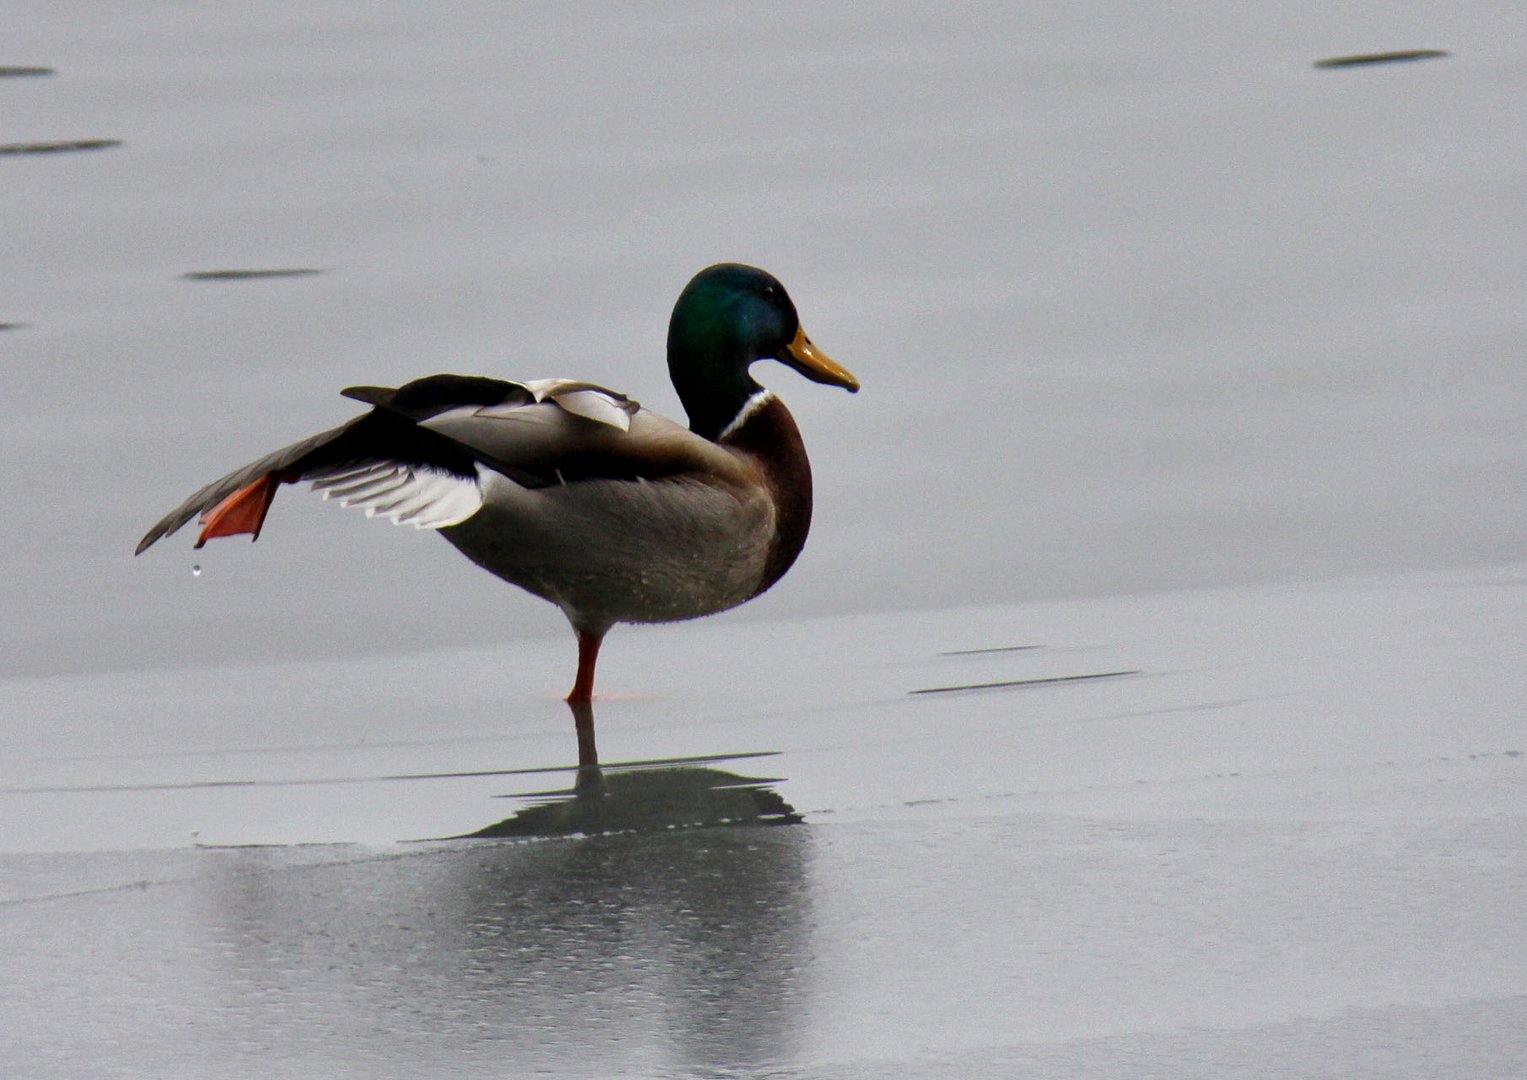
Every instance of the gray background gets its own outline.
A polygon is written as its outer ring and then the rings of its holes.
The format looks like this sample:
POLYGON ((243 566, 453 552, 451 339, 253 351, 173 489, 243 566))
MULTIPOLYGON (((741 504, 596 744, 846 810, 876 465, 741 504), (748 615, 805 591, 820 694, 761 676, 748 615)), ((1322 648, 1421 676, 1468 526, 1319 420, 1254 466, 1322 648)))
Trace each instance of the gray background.
POLYGON ((1519 48, 1527 18, 1517 4, 1235 6, 803 4, 736 13, 694 5, 633 5, 582 13, 557 5, 302 4, 231 12, 20 2, 8 7, 7 55, 45 59, 60 75, 0 81, 0 140, 119 137, 125 146, 92 154, 0 158, 0 320, 29 324, 1 335, 10 417, 0 431, 4 587, 0 671, 16 674, 371 653, 565 632, 556 611, 488 581, 436 539, 362 520, 287 488, 258 546, 228 540, 195 557, 182 536, 135 562, 129 552, 145 527, 197 485, 354 412, 337 389, 440 372, 593 378, 680 416, 662 362, 667 315, 682 283, 710 261, 749 260, 783 278, 816 341, 865 383, 857 399, 760 367, 802 421, 819 481, 813 541, 787 583, 733 619, 914 608, 1496 562, 1523 556, 1527 439, 1523 324, 1527 73, 1519 48), (1450 59, 1338 72, 1310 67, 1322 55, 1419 44, 1453 49, 1450 59), (319 267, 324 276, 234 283, 182 281, 180 273, 228 268, 319 267))

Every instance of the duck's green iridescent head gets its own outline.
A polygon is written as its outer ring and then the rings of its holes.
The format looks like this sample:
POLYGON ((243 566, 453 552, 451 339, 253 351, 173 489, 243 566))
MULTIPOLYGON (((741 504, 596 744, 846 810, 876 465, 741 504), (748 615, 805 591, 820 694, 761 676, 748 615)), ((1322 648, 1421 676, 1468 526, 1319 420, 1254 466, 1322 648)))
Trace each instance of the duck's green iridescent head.
POLYGON ((698 273, 683 290, 674 308, 667 337, 670 376, 689 417, 692 431, 714 439, 737 415, 752 395, 761 389, 747 371, 759 359, 777 359, 814 381, 857 391, 860 386, 854 376, 815 348, 803 332, 794 306, 781 284, 768 272, 749 266, 731 263, 714 265, 698 273))

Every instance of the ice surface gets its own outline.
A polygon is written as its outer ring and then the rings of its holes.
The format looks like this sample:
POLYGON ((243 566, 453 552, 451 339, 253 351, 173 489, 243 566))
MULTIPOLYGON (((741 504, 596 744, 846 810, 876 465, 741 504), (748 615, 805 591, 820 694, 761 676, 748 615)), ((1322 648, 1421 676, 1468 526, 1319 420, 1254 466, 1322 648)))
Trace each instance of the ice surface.
POLYGON ((708 756, 675 769, 614 770, 595 813, 546 795, 574 784, 575 739, 563 704, 524 682, 571 658, 541 642, 367 660, 14 680, 1 808, 7 823, 0 933, 12 975, 0 998, 22 1075, 68 1075, 81 1062, 109 1061, 129 1074, 296 1075, 416 1076, 447 1060, 454 1075, 1005 1076, 1028 1072, 1087 1078, 1141 1070, 1188 1076, 1396 1076, 1519 1074, 1527 953, 1517 929, 1527 877, 1519 629, 1527 615, 1527 565, 1331 582, 773 623, 701 623, 620 634, 596 709, 605 761, 708 756), (778 819, 793 808, 806 824, 692 828, 694 821, 778 819), (538 839, 396 843, 479 831, 538 839))
POLYGON ((307 2, 210 9, 15 0, 6 8, 6 66, 52 68, 48 77, 0 79, 0 145, 118 142, 92 151, 0 154, 0 336, 9 406, 0 433, 0 750, 0 1076, 395 1077, 1517 1077, 1527 1075, 1522 631, 1527 622, 1527 367, 1522 364, 1527 86, 1520 4, 1069 5, 787 4, 760 9, 307 2), (722 620, 613 633, 602 659, 599 743, 605 761, 678 763, 609 773, 603 794, 556 798, 574 786, 570 638, 554 610, 489 581, 442 543, 283 492, 260 543, 130 550, 147 525, 204 481, 352 414, 337 389, 439 372, 591 378, 678 416, 660 354, 671 301, 696 268, 726 258, 768 266, 788 285, 816 342, 864 380, 854 400, 759 366, 800 420, 817 470, 817 522, 802 561, 769 596, 722 620), (1415 48, 1452 54, 1423 63, 1317 71, 1318 58, 1415 48), (678 827, 794 811, 803 826, 678 827), (490 829, 547 838, 411 843, 490 829))

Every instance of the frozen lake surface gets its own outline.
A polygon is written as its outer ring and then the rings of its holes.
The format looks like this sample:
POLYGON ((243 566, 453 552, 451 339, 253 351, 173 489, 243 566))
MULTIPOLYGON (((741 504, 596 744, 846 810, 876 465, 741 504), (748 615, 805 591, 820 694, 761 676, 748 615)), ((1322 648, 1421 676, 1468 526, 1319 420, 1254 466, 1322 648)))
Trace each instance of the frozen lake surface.
POLYGON ((277 4, 204 12, 15 0, 0 61, 0 342, 11 406, 0 430, 0 546, 0 1073, 7 1076, 1304 1077, 1527 1075, 1527 947, 1523 943, 1527 437, 1523 322, 1527 81, 1520 4, 1236 5, 1172 14, 1101 2, 1064 7, 796 4, 740 16, 701 5, 633 6, 595 16, 560 6, 277 4), (337 389, 441 372, 593 378, 679 416, 661 361, 666 316, 685 279, 722 258, 767 266, 789 287, 813 338, 866 384, 854 400, 759 366, 799 419, 817 471, 817 522, 802 561, 774 591, 735 614, 689 626, 615 630, 601 660, 600 751, 611 769, 574 795, 570 636, 554 609, 493 583, 439 542, 284 492, 260 541, 129 554, 146 526, 203 481, 353 413, 337 389), (1451 53, 1412 63, 1318 70, 1322 57, 1413 48, 1451 53))
POLYGON ((562 703, 520 685, 516 663, 548 664, 556 648, 534 644, 353 661, 17 680, 2 806, 8 824, 0 934, 11 975, 0 995, 14 1075, 262 1075, 809 1076, 1192 1076, 1520 1076, 1527 953, 1518 925, 1527 876, 1519 630, 1527 613, 1527 565, 1489 570, 773 624, 693 625, 624 635, 604 676, 613 697, 597 703, 605 761, 705 755, 710 760, 607 771, 605 790, 548 806, 548 793, 571 789, 575 746, 562 703), (522 839, 396 843, 493 829, 522 839), (792 809, 805 823, 720 826, 716 819, 777 821, 792 809), (738 677, 761 687, 741 703, 738 677))

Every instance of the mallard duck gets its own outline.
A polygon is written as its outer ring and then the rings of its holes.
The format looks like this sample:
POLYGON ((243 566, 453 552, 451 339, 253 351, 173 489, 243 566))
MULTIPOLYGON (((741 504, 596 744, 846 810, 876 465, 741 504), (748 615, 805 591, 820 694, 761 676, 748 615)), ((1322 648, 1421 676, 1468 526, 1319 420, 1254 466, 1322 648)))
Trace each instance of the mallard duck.
POLYGON ((562 608, 578 639, 578 665, 569 703, 590 702, 599 647, 612 624, 680 621, 730 609, 764 592, 789 569, 804 546, 812 514, 811 472, 801 436, 785 404, 751 378, 749 367, 760 359, 776 359, 814 381, 858 391, 858 380, 812 345, 785 290, 773 276, 755 267, 722 263, 699 272, 681 292, 672 315, 666 344, 671 381, 690 420, 687 429, 617 392, 581 380, 549 379, 521 382, 441 373, 395 388, 351 387, 341 393, 372 408, 349 422, 262 457, 197 491, 150 529, 136 548, 138 554, 200 515, 199 548, 212 538, 246 534, 257 540, 279 486, 306 481, 327 498, 396 523, 435 530, 481 568, 562 608))

